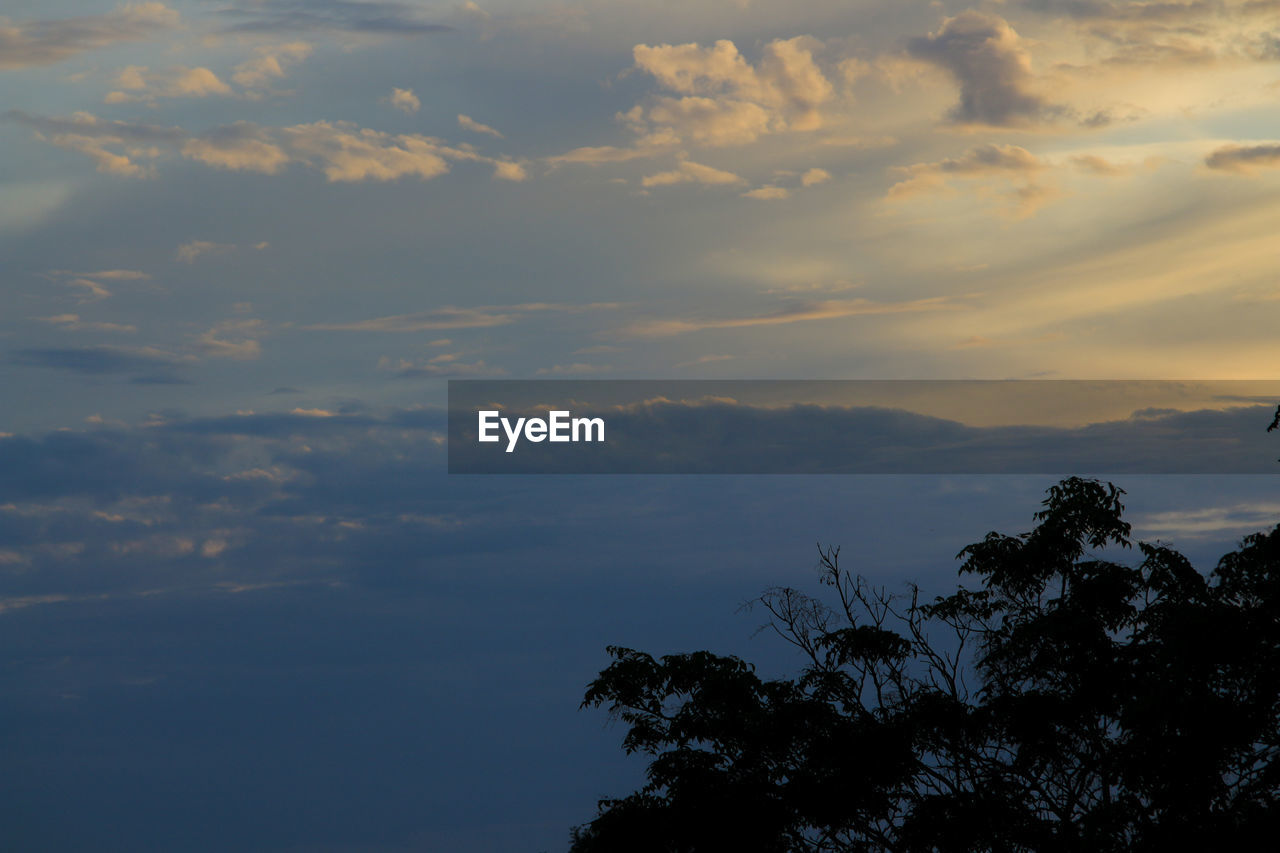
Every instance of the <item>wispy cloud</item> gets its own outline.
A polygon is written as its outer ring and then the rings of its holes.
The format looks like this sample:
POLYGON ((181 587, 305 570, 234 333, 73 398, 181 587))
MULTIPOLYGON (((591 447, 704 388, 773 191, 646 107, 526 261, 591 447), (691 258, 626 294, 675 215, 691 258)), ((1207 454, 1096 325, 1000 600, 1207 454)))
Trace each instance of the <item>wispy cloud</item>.
POLYGON ((234 4, 219 10, 218 15, 230 22, 225 28, 229 32, 275 34, 320 31, 332 31, 374 35, 400 35, 411 36, 452 31, 452 27, 420 18, 414 6, 400 2, 380 2, 376 0, 255 0, 255 2, 234 4))
POLYGON ((861 316, 936 311, 957 310, 961 306, 946 298, 939 297, 893 303, 876 302, 868 299, 857 299, 796 302, 776 311, 765 314, 731 318, 678 318, 637 322, 621 330, 620 334, 630 337, 665 337, 705 330, 768 326, 861 316))
POLYGON ((488 135, 500 139, 504 138, 503 134, 491 126, 481 123, 464 114, 459 114, 457 117, 458 124, 463 129, 476 133, 488 135))
POLYGON ((360 127, 350 122, 319 122, 282 127, 269 127, 243 121, 192 134, 180 128, 102 119, 87 113, 77 113, 68 118, 49 118, 11 109, 4 117, 35 129, 39 137, 56 146, 83 153, 94 161, 99 171, 126 177, 150 177, 155 174, 154 161, 165 155, 179 155, 217 169, 276 174, 293 163, 320 170, 330 182, 390 181, 413 176, 425 181, 450 172, 450 162, 475 162, 490 165, 497 180, 524 181, 528 174, 518 161, 485 155, 467 144, 453 145, 419 134, 392 134, 360 127))
POLYGON ((526 303, 506 306, 482 306, 470 308, 447 306, 423 312, 382 317, 359 321, 308 325, 303 328, 311 330, 388 332, 403 333, 445 329, 480 328, 507 325, 526 315, 545 312, 579 313, 588 311, 611 310, 621 307, 620 303, 557 304, 553 303, 526 303))
POLYGON ((111 12, 99 15, 80 16, 53 20, 33 20, 9 24, 0 24, 0 71, 52 64, 86 52, 120 43, 146 40, 179 25, 179 13, 160 2, 144 2, 124 5, 111 12))

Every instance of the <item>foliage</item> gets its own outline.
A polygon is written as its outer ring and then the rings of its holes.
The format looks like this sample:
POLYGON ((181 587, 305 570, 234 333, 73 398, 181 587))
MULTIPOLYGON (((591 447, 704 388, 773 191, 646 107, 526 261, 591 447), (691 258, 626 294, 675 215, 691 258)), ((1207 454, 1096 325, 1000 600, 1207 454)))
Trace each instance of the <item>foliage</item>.
POLYGON ((806 664, 796 679, 762 680, 747 662, 702 651, 661 657, 611 646, 612 662, 588 687, 583 706, 604 706, 627 727, 623 748, 649 757, 647 785, 629 796, 601 801, 597 818, 573 831, 573 853, 749 851, 1052 851, 1272 849, 1280 819, 1280 529, 1250 536, 1206 578, 1179 553, 1158 544, 1139 543, 1137 566, 1102 559, 1099 550, 1132 547, 1117 487, 1074 477, 1051 488, 1031 532, 1016 536, 991 534, 960 551, 961 571, 980 583, 926 603, 914 586, 904 595, 892 595, 841 569, 838 549, 821 550, 823 598, 780 587, 760 597, 775 632, 801 651, 806 664))

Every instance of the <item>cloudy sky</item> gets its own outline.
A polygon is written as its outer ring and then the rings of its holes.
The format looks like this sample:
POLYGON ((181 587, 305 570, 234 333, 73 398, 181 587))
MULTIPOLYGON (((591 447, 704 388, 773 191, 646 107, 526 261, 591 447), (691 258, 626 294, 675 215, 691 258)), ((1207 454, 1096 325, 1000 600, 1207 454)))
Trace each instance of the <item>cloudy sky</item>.
MULTIPOLYGON (((663 651, 708 646, 786 665, 735 608, 768 584, 808 582, 818 541, 842 544, 879 577, 950 582, 955 551, 992 528, 1024 530, 1048 479, 947 477, 458 478, 444 474, 444 391, 447 378, 1273 379, 1280 171, 1280 3, 1272 0, 1056 0, 795 2, 222 0, 128 2, 5 0, 0 18, 0 614, 4 822, 30 850, 556 850, 602 795, 624 793, 640 772, 617 753, 618 731, 575 707, 611 642, 663 651)), ((1126 479, 1138 534, 1166 539, 1206 560, 1280 511, 1265 477, 1126 479)))

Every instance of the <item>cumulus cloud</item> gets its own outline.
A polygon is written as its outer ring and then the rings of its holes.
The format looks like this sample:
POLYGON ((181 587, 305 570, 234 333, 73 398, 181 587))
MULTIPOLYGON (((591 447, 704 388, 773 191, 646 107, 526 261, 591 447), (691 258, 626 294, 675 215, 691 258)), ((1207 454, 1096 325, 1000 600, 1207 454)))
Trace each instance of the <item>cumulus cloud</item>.
POLYGON ((721 40, 707 48, 693 43, 678 45, 637 45, 632 52, 636 68, 654 77, 661 87, 674 95, 660 95, 622 115, 624 120, 642 135, 664 130, 684 140, 713 147, 749 143, 763 134, 787 130, 801 131, 818 129, 822 123, 820 107, 832 97, 834 88, 813 59, 814 40, 803 36, 790 39, 776 39, 765 46, 756 65, 749 64, 731 40, 721 40))
POLYGON ((636 45, 633 50, 634 68, 654 78, 660 90, 616 117, 635 134, 635 141, 629 146, 586 146, 546 159, 551 166, 567 163, 599 164, 641 159, 677 150, 682 145, 692 144, 710 147, 745 145, 764 135, 786 131, 813 131, 823 126, 821 108, 834 97, 834 88, 812 55, 819 43, 806 35, 788 39, 777 39, 765 45, 756 64, 749 63, 731 40, 720 40, 707 47, 694 43, 680 44, 636 45))
POLYGON ((409 114, 416 113, 421 107, 421 101, 411 89, 393 88, 391 94, 385 99, 393 108, 409 114))
POLYGON ((818 108, 833 95, 833 88, 813 59, 812 48, 817 42, 805 36, 789 39, 777 39, 765 46, 758 64, 753 66, 746 61, 732 41, 722 39, 706 49, 694 43, 679 45, 637 45, 632 52, 636 67, 656 78, 663 87, 682 96, 700 96, 715 99, 724 105, 751 104, 766 110, 771 121, 779 121, 785 127, 802 130, 816 128, 822 123, 818 108))
POLYGON ((940 297, 901 302, 877 302, 862 298, 841 300, 797 301, 771 313, 741 317, 721 318, 682 318, 642 321, 631 325, 620 331, 626 337, 650 338, 665 337, 705 330, 780 325, 803 322, 861 316, 948 310, 955 310, 959 306, 945 298, 940 297))
POLYGON ((1280 143, 1263 143, 1251 145, 1228 145, 1216 149, 1205 158, 1205 165, 1211 169, 1240 173, 1251 173, 1260 169, 1280 167, 1280 143))
POLYGON ((1034 79, 1029 55, 1024 42, 1008 22, 998 16, 968 9, 954 17, 946 18, 937 32, 910 40, 907 45, 907 53, 915 59, 932 64, 949 72, 960 88, 960 101, 951 111, 950 118, 955 123, 1006 127, 1033 124, 1060 117, 1064 112, 1061 107, 1053 105, 1032 90, 1034 79))
POLYGON ((743 179, 736 174, 683 159, 675 169, 646 176, 642 179, 642 186, 646 188, 691 183, 706 185, 722 185, 742 183, 743 179))
POLYGON ((503 134, 494 128, 479 122, 464 114, 458 114, 457 120, 460 127, 471 132, 489 135, 499 139, 504 138, 503 134))
POLYGON ((73 17, 56 20, 40 20, 10 23, 0 17, 0 70, 11 70, 56 63, 88 51, 100 49, 117 43, 146 40, 179 24, 179 13, 160 2, 129 3, 105 14, 73 17))

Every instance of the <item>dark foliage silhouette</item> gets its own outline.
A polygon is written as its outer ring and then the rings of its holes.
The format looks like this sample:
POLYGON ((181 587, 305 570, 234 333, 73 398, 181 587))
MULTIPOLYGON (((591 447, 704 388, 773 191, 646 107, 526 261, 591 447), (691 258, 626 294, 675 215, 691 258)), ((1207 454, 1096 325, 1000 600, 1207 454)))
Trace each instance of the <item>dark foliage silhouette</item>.
POLYGON ((1031 532, 1013 537, 994 533, 960 551, 961 572, 980 582, 926 603, 915 588, 893 595, 840 568, 837 549, 821 551, 823 594, 815 598, 789 588, 770 589, 759 600, 773 630, 803 653, 804 669, 794 680, 764 680, 743 660, 705 652, 655 657, 626 648, 609 648, 613 661, 588 688, 583 706, 606 706, 627 728, 623 748, 649 757, 647 784, 634 794, 601 802, 596 818, 573 832, 573 853, 767 851, 1056 851, 1273 849, 1280 827, 1280 530, 1251 535, 1206 578, 1179 553, 1158 544, 1139 543, 1128 564, 1101 558, 1132 546, 1118 487, 1072 477, 1051 488, 1031 532))

